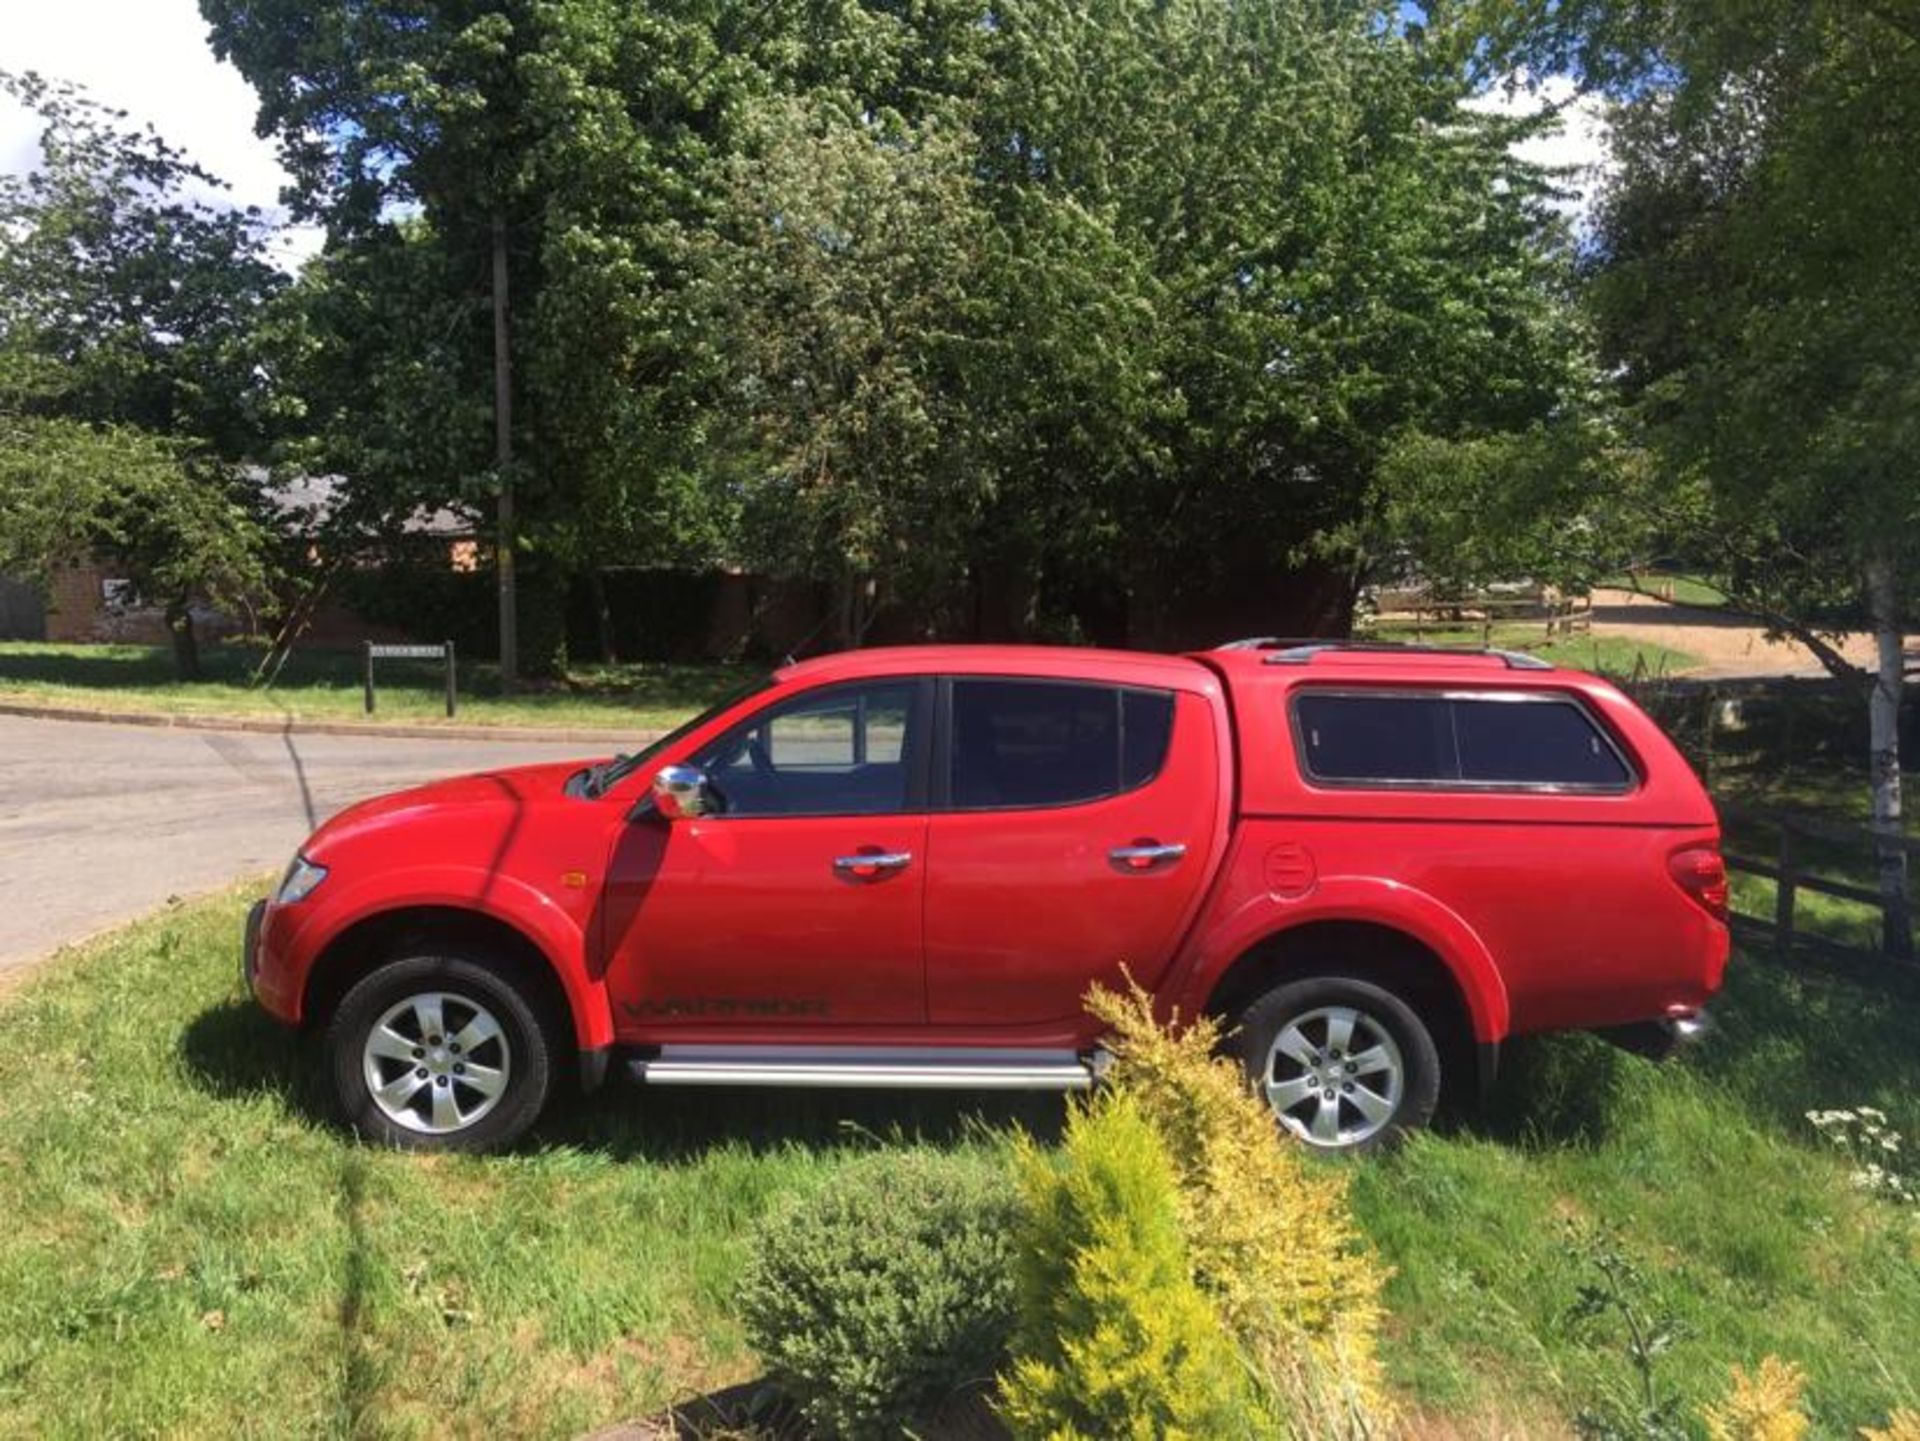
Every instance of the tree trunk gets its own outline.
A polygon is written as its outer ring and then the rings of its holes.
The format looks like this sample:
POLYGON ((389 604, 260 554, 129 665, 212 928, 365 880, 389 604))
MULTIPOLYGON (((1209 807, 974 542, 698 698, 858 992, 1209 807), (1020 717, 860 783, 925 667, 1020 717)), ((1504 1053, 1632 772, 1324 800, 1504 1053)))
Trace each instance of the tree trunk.
POLYGON ((1873 828, 1886 838, 1877 848, 1878 879, 1884 914, 1882 946, 1887 955, 1908 960, 1913 954, 1906 850, 1898 843, 1903 837, 1899 721, 1904 669, 1903 640, 1897 579, 1891 559, 1881 554, 1868 563, 1868 598, 1877 652, 1877 669, 1869 692, 1870 764, 1873 828))
POLYGON ((181 681, 198 681, 201 677, 198 646, 189 602, 184 597, 167 603, 164 614, 165 622, 171 636, 176 678, 181 681))
POLYGON ((492 221, 492 289, 496 462, 499 478, 496 555, 499 619, 499 666, 502 693, 511 694, 517 687, 519 676, 515 559, 516 527, 512 470, 511 370, 510 352, 507 231, 504 216, 496 211, 492 221))

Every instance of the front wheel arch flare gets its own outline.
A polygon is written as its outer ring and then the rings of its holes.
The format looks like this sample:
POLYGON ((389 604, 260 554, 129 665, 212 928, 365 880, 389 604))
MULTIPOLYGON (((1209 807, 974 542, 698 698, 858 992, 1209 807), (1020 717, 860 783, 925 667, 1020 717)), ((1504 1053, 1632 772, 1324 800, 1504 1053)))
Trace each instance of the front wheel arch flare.
POLYGON ((522 977, 542 1000, 550 1020, 583 1049, 595 1045, 590 1018, 582 1016, 553 959, 535 941, 513 925, 487 913, 460 907, 421 905, 385 909, 351 922, 325 943, 308 972, 301 1014, 304 1025, 329 1025, 334 1009, 352 987, 384 963, 406 953, 439 946, 477 948, 522 977))

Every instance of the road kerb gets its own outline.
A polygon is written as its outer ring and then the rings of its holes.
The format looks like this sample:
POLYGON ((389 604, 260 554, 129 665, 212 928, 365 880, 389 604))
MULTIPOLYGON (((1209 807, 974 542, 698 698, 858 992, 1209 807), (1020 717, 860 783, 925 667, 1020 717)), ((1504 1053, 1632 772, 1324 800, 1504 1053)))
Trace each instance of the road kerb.
POLYGON ((573 743, 607 749, 633 749, 663 734, 659 730, 564 727, 486 726, 467 725, 337 721, 285 716, 280 717, 97 709, 0 700, 0 716, 176 729, 227 731, 261 734, 330 735, 370 738, 480 740, 484 741, 573 743))

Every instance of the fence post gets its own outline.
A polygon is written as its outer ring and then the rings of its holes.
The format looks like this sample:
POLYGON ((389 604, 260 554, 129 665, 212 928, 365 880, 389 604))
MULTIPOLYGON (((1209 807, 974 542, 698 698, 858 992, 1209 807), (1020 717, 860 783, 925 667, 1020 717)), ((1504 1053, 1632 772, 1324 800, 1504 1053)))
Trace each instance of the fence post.
POLYGON ((1792 837, 1792 831, 1787 824, 1780 822, 1776 864, 1778 872, 1776 885, 1775 923, 1776 958, 1782 962, 1789 961, 1793 941, 1796 892, 1792 837))
POLYGON ((456 712, 456 655, 454 642, 450 638, 445 642, 446 716, 450 719, 454 717, 456 712))
POLYGON ((373 662, 373 642, 363 641, 364 667, 364 713, 371 715, 375 709, 375 696, 373 662))

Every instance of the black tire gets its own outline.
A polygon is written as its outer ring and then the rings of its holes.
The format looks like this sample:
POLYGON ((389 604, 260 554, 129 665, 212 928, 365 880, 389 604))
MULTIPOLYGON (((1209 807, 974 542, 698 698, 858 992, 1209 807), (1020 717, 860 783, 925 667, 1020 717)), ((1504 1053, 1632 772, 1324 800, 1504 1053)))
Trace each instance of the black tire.
POLYGON ((537 1003, 504 967, 481 955, 422 955, 389 961, 352 986, 336 1009, 324 1041, 337 1101, 346 1122, 366 1140, 405 1149, 481 1151, 508 1147, 534 1124, 553 1089, 555 1045, 537 1003), (384 1040, 412 1042, 412 1059, 369 1055, 369 1038, 391 1016, 384 1040), (395 1092, 386 1106, 375 1097, 369 1069, 404 1090, 409 1073, 421 1083, 405 1106, 395 1092), (447 1036, 418 1036, 419 1005, 444 996, 440 1009, 447 1036), (473 1038, 464 1057, 454 1031, 473 1038), (440 1108, 448 1106, 455 1125, 446 1130, 440 1108))
POLYGON ((1328 973, 1285 982, 1259 996, 1240 1014, 1235 1047, 1251 1082, 1271 1103, 1305 1085, 1305 1094, 1286 1111, 1276 1103, 1276 1123, 1316 1148, 1359 1154, 1393 1146, 1409 1132, 1428 1125, 1440 1096, 1442 1069, 1439 1052, 1428 1026, 1401 996, 1369 981, 1328 973), (1358 1042, 1334 1058, 1323 1013, 1345 1010, 1364 1019, 1354 1030, 1358 1042), (1275 1051, 1276 1039, 1297 1022, 1316 1059, 1310 1065, 1275 1051), (1386 1087, 1384 1069, 1366 1077, 1347 1074, 1377 1051, 1398 1062, 1399 1086, 1386 1087), (1337 1137, 1309 1134, 1331 1092, 1337 1137), (1364 1115, 1355 1099, 1363 1087, 1372 1116, 1364 1115), (1333 1082, 1324 1090, 1304 1083, 1315 1078, 1333 1082), (1383 1117, 1377 1108, 1384 1099, 1390 1102, 1383 1117), (1380 1043, 1381 1034, 1392 1041, 1391 1048, 1380 1043))

